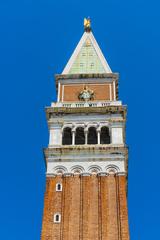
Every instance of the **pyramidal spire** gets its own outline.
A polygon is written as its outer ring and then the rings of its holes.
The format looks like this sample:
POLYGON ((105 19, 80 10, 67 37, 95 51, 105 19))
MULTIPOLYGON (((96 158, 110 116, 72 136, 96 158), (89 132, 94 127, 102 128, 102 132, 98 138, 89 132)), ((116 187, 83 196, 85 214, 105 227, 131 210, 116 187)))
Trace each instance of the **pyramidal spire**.
POLYGON ((85 18, 84 21, 84 33, 81 38, 71 57, 68 62, 63 71, 62 74, 78 74, 97 73, 110 73, 112 72, 100 48, 91 30, 91 23, 90 18, 85 18))

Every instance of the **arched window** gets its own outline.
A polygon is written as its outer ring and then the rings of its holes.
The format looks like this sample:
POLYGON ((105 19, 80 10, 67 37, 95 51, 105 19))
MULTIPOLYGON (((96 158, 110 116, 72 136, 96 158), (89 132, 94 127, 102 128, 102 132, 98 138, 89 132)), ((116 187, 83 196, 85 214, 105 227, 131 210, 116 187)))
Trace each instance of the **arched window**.
POLYGON ((55 213, 54 216, 54 223, 60 223, 61 221, 61 214, 59 213, 55 213))
POLYGON ((66 128, 65 127, 63 131, 62 144, 65 145, 71 145, 72 143, 72 135, 71 128, 67 127, 66 128))
POLYGON ((88 130, 88 139, 87 143, 90 144, 97 144, 97 132, 95 127, 90 127, 88 130))
POLYGON ((57 183, 56 186, 56 191, 62 191, 62 184, 61 183, 57 183))
POLYGON ((100 143, 103 144, 110 144, 110 140, 109 129, 108 127, 103 127, 101 128, 100 139, 100 143))
POLYGON ((75 140, 75 144, 78 145, 85 144, 85 137, 84 132, 84 128, 80 127, 79 126, 76 130, 75 140))

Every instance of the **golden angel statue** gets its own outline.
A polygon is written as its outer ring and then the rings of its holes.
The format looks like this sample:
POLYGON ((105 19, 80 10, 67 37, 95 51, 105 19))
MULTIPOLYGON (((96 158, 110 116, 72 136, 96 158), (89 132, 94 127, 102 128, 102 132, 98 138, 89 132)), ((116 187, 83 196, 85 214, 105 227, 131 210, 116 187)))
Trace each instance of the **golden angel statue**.
POLYGON ((85 31, 90 31, 91 29, 91 21, 89 17, 88 18, 84 18, 84 27, 85 31))

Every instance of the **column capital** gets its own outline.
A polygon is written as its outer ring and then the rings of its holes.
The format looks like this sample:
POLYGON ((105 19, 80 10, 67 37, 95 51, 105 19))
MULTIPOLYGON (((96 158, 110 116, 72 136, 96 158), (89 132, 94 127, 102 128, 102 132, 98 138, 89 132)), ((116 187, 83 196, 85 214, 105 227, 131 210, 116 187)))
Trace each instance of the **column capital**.
POLYGON ((63 173, 63 177, 70 177, 74 175, 73 173, 63 173))
POLYGON ((79 174, 83 177, 84 176, 91 176, 91 173, 87 172, 86 172, 79 174))
POLYGON ((85 127, 84 129, 84 133, 88 133, 88 127, 85 127))
POLYGON ((103 177, 108 175, 107 172, 101 172, 97 173, 98 176, 103 177))
POLYGON ((95 130, 100 133, 101 131, 101 127, 100 129, 99 127, 95 130))

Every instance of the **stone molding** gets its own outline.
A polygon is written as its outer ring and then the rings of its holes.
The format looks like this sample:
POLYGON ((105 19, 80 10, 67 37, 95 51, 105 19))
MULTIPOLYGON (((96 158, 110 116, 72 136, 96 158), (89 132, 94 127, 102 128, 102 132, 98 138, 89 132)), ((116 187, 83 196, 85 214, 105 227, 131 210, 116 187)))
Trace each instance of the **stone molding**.
POLYGON ((93 73, 89 74, 85 73, 86 74, 56 74, 55 77, 56 81, 60 80, 71 79, 81 79, 82 82, 82 79, 87 79, 85 78, 89 79, 94 78, 92 79, 97 78, 111 78, 117 80, 118 80, 119 76, 119 74, 117 73, 99 73, 101 74, 97 73, 99 74, 93 73))
POLYGON ((66 156, 69 156, 69 158, 72 158, 72 156, 77 156, 77 149, 79 158, 81 158, 81 154, 86 155, 88 158, 88 155, 91 156, 92 152, 96 158, 97 154, 99 158, 103 156, 101 155, 105 155, 106 159, 108 154, 114 155, 114 157, 118 156, 118 158, 121 156, 125 157, 127 160, 128 156, 128 149, 127 145, 123 144, 119 145, 115 144, 104 144, 100 145, 96 144, 97 145, 92 145, 86 144, 88 145, 63 145, 63 148, 62 145, 53 146, 48 148, 44 148, 44 153, 46 161, 46 162, 51 161, 49 160, 53 158, 55 160, 57 158, 62 160, 64 155, 66 160, 66 156))
POLYGON ((78 175, 80 175, 82 177, 88 177, 94 175, 98 176, 99 177, 104 177, 112 175, 119 176, 126 176, 126 173, 109 173, 105 172, 93 173, 86 172, 84 173, 78 173, 80 174, 76 173, 72 173, 56 174, 50 174, 46 173, 46 177, 53 177, 53 178, 58 176, 67 177, 72 177, 78 175))
POLYGON ((118 174, 123 175, 126 173, 125 168, 124 161, 115 161, 111 162, 111 161, 102 162, 98 161, 94 163, 87 161, 89 162, 78 162, 78 164, 74 162, 75 163, 68 163, 62 162, 64 163, 57 163, 51 162, 53 163, 48 164, 47 171, 47 176, 51 176, 62 175, 68 177, 66 176, 76 175, 78 174, 83 175, 87 174, 88 175, 97 174, 101 175, 118 174))
POLYGON ((46 112, 46 116, 48 121, 53 117, 58 114, 58 115, 69 114, 82 114, 80 113, 87 114, 93 113, 102 114, 121 114, 121 115, 125 121, 126 119, 127 108, 126 105, 123 105, 119 106, 113 106, 95 107, 81 107, 75 108, 77 107, 72 108, 60 107, 47 107, 45 108, 46 112))

